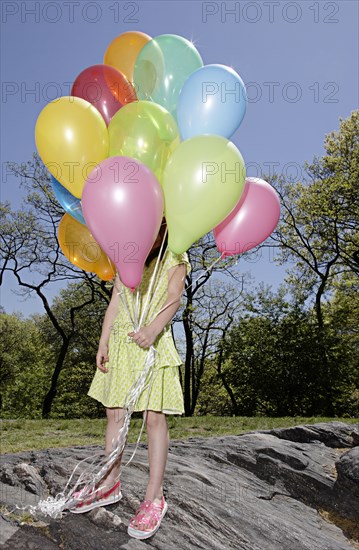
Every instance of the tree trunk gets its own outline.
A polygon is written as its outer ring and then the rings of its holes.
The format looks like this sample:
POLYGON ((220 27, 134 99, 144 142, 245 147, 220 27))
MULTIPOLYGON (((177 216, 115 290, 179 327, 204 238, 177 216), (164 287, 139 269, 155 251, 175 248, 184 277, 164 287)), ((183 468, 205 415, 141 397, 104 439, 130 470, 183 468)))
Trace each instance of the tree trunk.
POLYGON ((184 400, 185 416, 191 416, 191 378, 193 355, 193 341, 192 332, 188 323, 188 319, 184 319, 183 322, 185 331, 186 339, 186 355, 185 362, 184 385, 184 400))
POLYGON ((209 335, 209 331, 207 329, 205 338, 202 346, 202 350, 201 357, 199 362, 198 369, 193 368, 192 393, 192 397, 191 414, 193 415, 194 413, 199 394, 202 376, 204 371, 205 362, 205 358, 208 344, 209 335))
POLYGON ((185 373, 184 374, 184 400, 185 416, 192 416, 191 407, 191 374, 194 367, 193 361, 194 355, 193 336, 191 326, 191 321, 193 298, 192 289, 188 288, 186 292, 187 298, 187 303, 182 317, 186 341, 185 373))
POLYGON ((231 400, 232 404, 232 410, 234 415, 238 417, 239 413, 238 406, 233 392, 230 386, 227 382, 224 373, 222 372, 223 352, 223 348, 224 347, 220 346, 220 350, 218 355, 217 364, 217 371, 220 378, 231 400))
POLYGON ((318 342, 323 366, 323 370, 325 389, 325 412, 326 416, 333 417, 335 413, 334 412, 333 398, 331 374, 331 369, 327 354, 325 340, 325 329, 322 309, 321 300, 326 284, 326 279, 323 279, 321 285, 320 285, 316 294, 315 307, 318 330, 318 342))
POLYGON ((63 340, 63 342, 56 364, 52 377, 51 384, 50 388, 44 399, 42 414, 42 418, 49 418, 51 413, 52 404, 57 392, 57 384, 59 376, 61 372, 66 355, 70 342, 71 337, 63 340))
POLYGON ((192 416, 193 415, 195 406, 196 398, 195 396, 196 380, 197 362, 193 359, 192 363, 191 374, 191 397, 190 416, 192 416))

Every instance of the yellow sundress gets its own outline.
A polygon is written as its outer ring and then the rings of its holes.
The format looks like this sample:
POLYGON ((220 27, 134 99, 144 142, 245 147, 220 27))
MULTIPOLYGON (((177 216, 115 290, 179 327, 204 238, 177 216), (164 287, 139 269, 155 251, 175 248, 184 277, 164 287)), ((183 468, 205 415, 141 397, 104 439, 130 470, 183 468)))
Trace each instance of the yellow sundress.
MULTIPOLYGON (((88 395, 99 401, 106 407, 123 407, 128 391, 140 374, 144 367, 148 351, 138 346, 128 335, 134 328, 126 308, 120 298, 119 310, 113 324, 109 340, 108 354, 109 360, 106 364, 109 372, 105 373, 97 369, 89 390, 88 395)), ((154 370, 150 396, 147 389, 141 392, 133 410, 140 411, 147 409, 162 412, 166 414, 184 414, 184 400, 179 375, 179 367, 182 363, 174 344, 171 331, 171 323, 167 324, 154 343, 156 349, 154 370)), ((166 251, 159 264, 146 319, 142 322, 142 326, 149 324, 160 310, 166 301, 168 288, 168 269, 182 263, 186 264, 187 276, 191 269, 187 253, 176 255, 167 247, 166 251)), ((149 284, 155 268, 157 258, 153 258, 149 266, 145 266, 141 283, 138 288, 139 294, 139 310, 143 310, 149 290, 149 284)), ((132 316, 134 315, 134 309, 136 294, 122 284, 125 299, 132 316)))

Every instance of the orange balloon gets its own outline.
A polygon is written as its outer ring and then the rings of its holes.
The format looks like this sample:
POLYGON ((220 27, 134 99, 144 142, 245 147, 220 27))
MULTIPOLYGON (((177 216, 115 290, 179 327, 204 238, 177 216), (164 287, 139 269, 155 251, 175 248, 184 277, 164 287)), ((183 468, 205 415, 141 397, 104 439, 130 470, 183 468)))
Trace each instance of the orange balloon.
POLYGON ((143 46, 152 39, 149 35, 139 31, 128 31, 120 35, 113 40, 108 47, 105 53, 104 60, 104 64, 114 67, 124 74, 129 81, 133 84, 134 72, 134 67, 136 59, 143 46))
POLYGON ((79 222, 66 212, 60 221, 58 229, 58 239, 63 253, 72 264, 86 271, 95 273, 103 280, 108 281, 113 279, 116 273, 116 269, 113 263, 103 251, 93 237, 88 228, 79 222))

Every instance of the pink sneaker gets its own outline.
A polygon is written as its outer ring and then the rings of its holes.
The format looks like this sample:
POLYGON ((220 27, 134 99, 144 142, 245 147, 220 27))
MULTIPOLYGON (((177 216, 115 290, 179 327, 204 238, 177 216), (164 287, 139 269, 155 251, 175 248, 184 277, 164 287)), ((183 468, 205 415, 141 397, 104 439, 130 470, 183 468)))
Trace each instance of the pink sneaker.
POLYGON ((128 534, 133 537, 139 539, 146 539, 154 535, 159 528, 162 520, 168 508, 167 502, 165 501, 164 496, 162 496, 161 503, 157 504, 149 500, 143 501, 138 509, 137 508, 136 514, 130 521, 128 528, 128 534), (135 529, 139 525, 144 526, 145 530, 135 529))
MULTIPOLYGON (((120 490, 117 494, 114 494, 116 489, 120 488, 120 479, 114 486, 107 491, 101 494, 90 497, 87 501, 79 502, 76 507, 70 509, 70 512, 75 513, 83 513, 91 510, 95 508, 108 505, 113 504, 117 502, 122 498, 122 494, 120 490)), ((75 493, 74 497, 75 496, 80 493, 75 493)))

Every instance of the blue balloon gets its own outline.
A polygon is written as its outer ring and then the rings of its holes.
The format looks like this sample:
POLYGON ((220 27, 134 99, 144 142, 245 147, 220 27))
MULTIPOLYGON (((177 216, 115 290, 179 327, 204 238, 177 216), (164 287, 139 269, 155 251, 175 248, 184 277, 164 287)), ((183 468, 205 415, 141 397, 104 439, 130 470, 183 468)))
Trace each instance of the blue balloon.
POLYGON ((51 175, 51 182, 54 192, 56 198, 66 212, 82 224, 86 226, 86 223, 82 213, 81 201, 70 193, 62 184, 51 175))
POLYGON ((217 134, 229 139, 237 129, 243 120, 247 106, 247 96, 245 86, 241 78, 232 68, 219 64, 212 64, 201 67, 191 74, 184 84, 179 95, 177 107, 177 119, 183 141, 200 134, 217 134))

